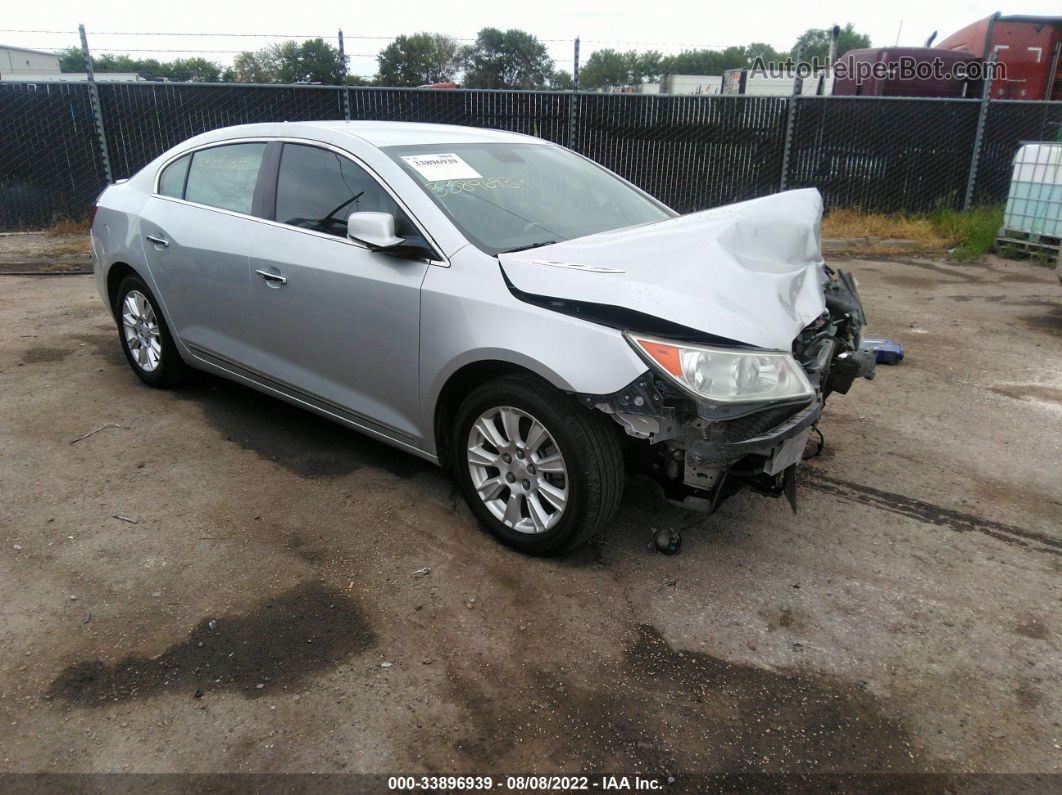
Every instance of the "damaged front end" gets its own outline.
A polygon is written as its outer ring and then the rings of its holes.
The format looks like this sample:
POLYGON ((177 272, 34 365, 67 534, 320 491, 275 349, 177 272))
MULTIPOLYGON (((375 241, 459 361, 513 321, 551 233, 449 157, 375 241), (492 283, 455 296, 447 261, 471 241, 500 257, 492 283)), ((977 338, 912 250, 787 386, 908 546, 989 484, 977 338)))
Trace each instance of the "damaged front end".
POLYGON ((796 510, 796 466, 803 458, 808 439, 819 420, 826 398, 835 391, 845 395, 856 378, 873 378, 874 356, 861 350, 865 318, 852 275, 822 267, 825 310, 797 335, 789 352, 734 346, 705 345, 685 339, 627 333, 628 340, 650 365, 649 371, 618 392, 608 395, 577 395, 585 405, 607 413, 627 431, 628 460, 635 471, 650 476, 662 486, 668 499, 693 509, 712 512, 724 499, 747 487, 768 496, 785 496, 796 510))

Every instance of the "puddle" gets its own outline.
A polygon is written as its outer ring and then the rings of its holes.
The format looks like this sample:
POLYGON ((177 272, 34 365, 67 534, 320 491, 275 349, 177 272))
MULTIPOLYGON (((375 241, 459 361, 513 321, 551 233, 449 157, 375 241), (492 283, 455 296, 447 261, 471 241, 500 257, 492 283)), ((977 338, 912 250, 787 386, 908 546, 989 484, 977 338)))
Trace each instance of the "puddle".
POLYGON ((199 689, 206 696, 218 690, 235 691, 249 698, 270 694, 283 687, 291 687, 314 673, 334 667, 338 663, 373 646, 374 636, 356 603, 345 593, 316 584, 305 584, 264 602, 245 615, 206 617, 184 639, 153 658, 129 656, 110 666, 96 658, 69 666, 50 686, 47 694, 86 706, 100 706, 113 702, 173 693, 191 696, 199 689), (217 621, 214 630, 210 626, 211 620, 217 621))

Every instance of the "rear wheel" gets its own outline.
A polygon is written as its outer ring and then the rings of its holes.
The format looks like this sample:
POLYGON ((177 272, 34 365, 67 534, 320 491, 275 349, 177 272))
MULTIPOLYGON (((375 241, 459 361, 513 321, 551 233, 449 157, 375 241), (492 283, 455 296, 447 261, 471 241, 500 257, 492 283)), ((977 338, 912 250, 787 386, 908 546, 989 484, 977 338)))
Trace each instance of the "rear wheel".
POLYGON ((623 461, 617 435, 608 418, 585 409, 568 396, 534 376, 521 374, 500 377, 474 390, 461 405, 454 424, 451 449, 453 470, 469 505, 481 524, 503 542, 526 553, 545 555, 564 553, 586 542, 608 525, 620 501, 623 482, 623 461))
POLYGON ((168 387, 178 384, 187 373, 187 367, 180 357, 156 300, 144 281, 139 276, 129 275, 119 285, 116 296, 116 312, 120 342, 127 360, 135 373, 143 382, 155 387, 168 387))

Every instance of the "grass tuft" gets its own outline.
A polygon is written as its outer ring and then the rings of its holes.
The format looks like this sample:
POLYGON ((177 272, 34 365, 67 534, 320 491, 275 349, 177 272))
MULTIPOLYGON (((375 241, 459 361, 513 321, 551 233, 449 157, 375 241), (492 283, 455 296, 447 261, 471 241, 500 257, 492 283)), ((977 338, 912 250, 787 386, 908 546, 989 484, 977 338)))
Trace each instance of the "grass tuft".
POLYGON ((950 243, 949 247, 954 258, 963 261, 969 261, 991 252, 1003 222, 1003 206, 982 206, 963 212, 955 210, 938 210, 930 215, 931 222, 950 243))
POLYGON ((941 209, 928 214, 917 215, 868 213, 855 209, 833 209, 822 221, 822 235, 823 239, 838 239, 860 241, 859 245, 853 247, 854 252, 869 254, 897 254, 896 250, 882 244, 885 240, 906 240, 915 242, 914 251, 922 253, 949 251, 957 260, 968 261, 990 252, 1002 222, 1002 208, 995 206, 975 208, 968 212, 941 209))
POLYGON ((55 237, 78 235, 89 235, 89 222, 87 217, 83 217, 79 219, 74 219, 66 217, 59 217, 54 220, 52 224, 43 230, 45 235, 55 237))

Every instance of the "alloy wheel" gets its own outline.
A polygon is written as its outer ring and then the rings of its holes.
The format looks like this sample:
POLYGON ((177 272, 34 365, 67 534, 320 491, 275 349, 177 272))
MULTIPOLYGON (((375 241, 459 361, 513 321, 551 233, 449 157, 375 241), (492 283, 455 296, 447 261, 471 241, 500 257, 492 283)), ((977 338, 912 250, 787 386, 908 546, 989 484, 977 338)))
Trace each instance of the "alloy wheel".
POLYGON ((145 295, 137 290, 130 290, 125 297, 122 308, 122 322, 124 338, 132 357, 138 366, 146 372, 154 372, 160 364, 162 351, 160 328, 154 309, 145 295))
POLYGON ((541 422, 525 411, 509 406, 499 406, 485 411, 472 425, 468 436, 466 456, 472 483, 479 497, 492 515, 508 527, 518 532, 531 534, 545 532, 555 527, 562 517, 569 498, 569 481, 564 458, 553 437, 541 422))

